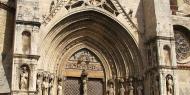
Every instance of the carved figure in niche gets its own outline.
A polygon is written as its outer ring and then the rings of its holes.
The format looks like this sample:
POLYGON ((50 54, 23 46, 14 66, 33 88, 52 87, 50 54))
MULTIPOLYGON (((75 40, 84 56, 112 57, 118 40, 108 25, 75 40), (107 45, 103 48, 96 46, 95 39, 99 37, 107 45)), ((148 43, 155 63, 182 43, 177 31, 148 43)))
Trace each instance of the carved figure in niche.
POLYGON ((53 95, 53 89, 54 77, 52 74, 49 79, 49 95, 53 95))
POLYGON ((62 85, 62 79, 59 78, 58 81, 57 91, 57 95, 62 95, 62 88, 63 90, 62 85))
POLYGON ((111 81, 110 86, 108 90, 108 95, 114 95, 114 91, 113 82, 112 83, 111 81))
POLYGON ((37 74, 37 91, 38 95, 42 95, 42 82, 43 78, 41 74, 37 74))
POLYGON ((124 85, 124 80, 123 79, 119 79, 120 84, 119 95, 125 95, 125 89, 123 85, 124 85))
POLYGON ((125 89, 123 85, 124 84, 121 84, 120 93, 120 95, 125 95, 125 89))
POLYGON ((133 78, 129 78, 129 87, 128 85, 129 93, 128 91, 129 94, 127 95, 134 95, 134 91, 133 82, 133 78))
POLYGON ((24 67, 21 67, 22 71, 20 75, 20 88, 21 90, 25 90, 28 89, 28 85, 29 73, 26 66, 22 66, 24 67))
POLYGON ((165 64, 170 66, 171 64, 171 59, 170 52, 170 48, 168 46, 164 46, 163 56, 164 62, 165 64))
POLYGON ((137 91, 138 95, 143 95, 143 87, 142 83, 139 83, 138 88, 137 86, 137 91))
POLYGON ((167 90, 167 95, 173 95, 173 89, 174 91, 173 87, 174 83, 173 82, 173 77, 170 75, 169 74, 166 78, 166 82, 167 90))
POLYGON ((48 95, 48 90, 49 92, 48 88, 49 90, 49 83, 48 78, 49 77, 45 76, 42 84, 42 91, 43 95, 48 95))

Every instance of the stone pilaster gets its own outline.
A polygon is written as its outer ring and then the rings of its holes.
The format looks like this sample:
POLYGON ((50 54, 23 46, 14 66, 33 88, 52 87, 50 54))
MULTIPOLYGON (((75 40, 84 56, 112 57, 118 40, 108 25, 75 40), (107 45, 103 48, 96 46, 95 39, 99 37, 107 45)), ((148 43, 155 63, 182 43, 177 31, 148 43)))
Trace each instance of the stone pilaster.
POLYGON ((143 0, 144 7, 145 21, 145 28, 148 46, 150 47, 150 51, 149 49, 150 54, 148 54, 150 66, 148 66, 146 73, 149 73, 153 71, 157 73, 158 73, 159 79, 159 83, 160 95, 167 95, 166 82, 167 81, 166 79, 167 75, 171 75, 173 78, 174 85, 173 87, 174 91, 173 95, 179 95, 177 87, 178 87, 177 77, 175 69, 177 65, 176 62, 175 43, 173 29, 171 17, 171 13, 169 0, 143 0), (154 43, 156 47, 157 48, 152 51, 151 43, 154 43), (157 61, 155 61, 152 59, 157 59, 157 61), (155 54, 153 53, 156 53, 156 56, 154 56, 155 54), (154 61, 150 61, 150 59, 153 60, 154 61), (152 17, 151 18, 151 19, 148 18, 152 17))
POLYGON ((12 85, 14 85, 12 88, 12 94, 14 95, 14 92, 20 95, 20 94, 25 95, 34 95, 36 91, 36 83, 37 77, 36 79, 37 73, 37 62, 39 58, 39 56, 37 52, 38 46, 38 39, 39 29, 41 24, 39 21, 39 13, 38 15, 39 9, 39 1, 37 0, 18 0, 16 5, 16 21, 15 26, 14 45, 14 50, 13 55, 14 53, 13 60, 13 68, 14 66, 13 72, 14 74, 12 75, 13 79, 16 78, 20 79, 15 82, 12 81, 12 85), (21 85, 21 80, 20 78, 22 73, 22 67, 24 66, 28 67, 28 74, 29 72, 28 79, 28 85, 26 89, 23 90, 18 86, 21 85), (18 69, 15 68, 20 68, 18 69))
POLYGON ((159 1, 161 0, 154 0, 155 9, 156 21, 157 25, 156 30, 156 36, 155 40, 157 45, 158 59, 158 71, 160 78, 160 95, 168 95, 167 92, 167 86, 170 84, 167 84, 167 76, 171 75, 172 77, 173 86, 172 91, 173 89, 172 95, 179 95, 178 93, 178 89, 176 89, 178 85, 178 84, 177 80, 176 82, 177 76, 175 72, 175 69, 177 65, 176 61, 176 57, 175 44, 173 28, 171 18, 171 13, 169 0, 159 1))

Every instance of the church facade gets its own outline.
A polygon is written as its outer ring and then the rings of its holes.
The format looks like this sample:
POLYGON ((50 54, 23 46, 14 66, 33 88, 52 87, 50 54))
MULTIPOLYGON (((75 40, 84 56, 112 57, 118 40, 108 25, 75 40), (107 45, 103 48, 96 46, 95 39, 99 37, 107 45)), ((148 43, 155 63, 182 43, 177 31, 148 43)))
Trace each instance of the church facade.
POLYGON ((190 0, 0 0, 0 50, 1 54, 0 61, 0 95, 189 95, 190 93, 190 0))

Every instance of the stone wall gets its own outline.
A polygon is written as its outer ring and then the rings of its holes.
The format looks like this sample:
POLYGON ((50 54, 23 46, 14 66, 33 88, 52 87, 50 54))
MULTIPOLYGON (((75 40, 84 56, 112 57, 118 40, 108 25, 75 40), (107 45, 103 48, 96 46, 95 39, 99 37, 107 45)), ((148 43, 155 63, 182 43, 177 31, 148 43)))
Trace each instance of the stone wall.
POLYGON ((0 93, 8 93, 10 92, 11 74, 12 61, 11 56, 12 58, 12 47, 14 28, 14 12, 12 11, 8 11, 8 13, 6 9, 0 9, 0 19, 1 17, 0 22, 1 22, 0 25, 0 54, 1 52, 0 59, 0 78, 1 76, 0 81, 0 93))
POLYGON ((189 87, 190 83, 190 79, 189 81, 190 77, 190 71, 188 70, 178 70, 177 72, 178 76, 179 88, 179 95, 188 95, 190 93, 189 88, 190 90, 190 85, 189 87))
POLYGON ((154 6, 155 8, 154 3, 154 1, 152 0, 143 0, 144 14, 145 28, 146 39, 150 39, 154 37, 156 34, 156 20, 154 6))

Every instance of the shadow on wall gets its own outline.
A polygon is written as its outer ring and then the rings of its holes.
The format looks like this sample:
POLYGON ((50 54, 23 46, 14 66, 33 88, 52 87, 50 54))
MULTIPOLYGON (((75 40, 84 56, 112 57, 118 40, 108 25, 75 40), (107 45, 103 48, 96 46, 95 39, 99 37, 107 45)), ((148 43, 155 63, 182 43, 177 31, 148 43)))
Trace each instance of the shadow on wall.
MULTIPOLYGON (((144 34, 145 30, 144 23, 145 25, 144 20, 143 5, 143 1, 141 0, 139 0, 139 5, 138 3, 136 14, 134 14, 135 17, 137 21, 136 23, 139 24, 137 26, 139 30, 140 33, 139 34, 140 38, 139 36, 139 40, 138 43, 139 41, 138 45, 139 43, 139 48, 141 53, 142 59, 147 59, 144 57, 148 56, 146 55, 146 51, 144 51, 145 45, 144 46, 145 41, 144 43, 145 39, 143 38, 145 38, 144 34)), ((143 60, 143 63, 147 63, 148 62, 144 62, 147 60, 143 60)), ((146 64, 143 65, 146 66, 146 64)))
POLYGON ((135 15, 135 17, 137 20, 138 26, 137 26, 142 34, 143 32, 144 34, 144 20, 143 7, 143 2, 144 1, 140 0, 138 6, 137 11, 135 15))
MULTIPOLYGON (((6 15, 7 16, 6 19, 6 25, 4 35, 3 50, 1 54, 2 58, 2 63, 5 74, 5 76, 8 82, 9 88, 11 87, 11 81, 12 69, 13 49, 13 40, 14 36, 13 38, 14 34, 14 18, 15 12, 14 14, 15 10, 13 9, 7 9, 8 11, 6 15)), ((13 4, 13 0, 9 0, 8 2, 8 6, 10 3, 11 5, 13 4)), ((0 94, 1 95, 9 95, 7 94, 0 94)))

